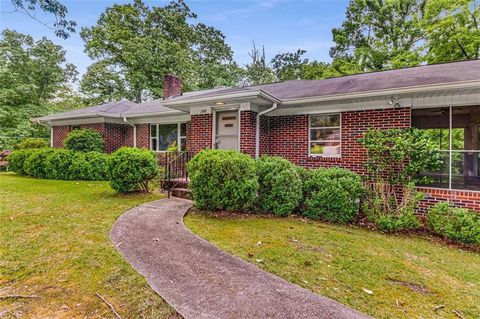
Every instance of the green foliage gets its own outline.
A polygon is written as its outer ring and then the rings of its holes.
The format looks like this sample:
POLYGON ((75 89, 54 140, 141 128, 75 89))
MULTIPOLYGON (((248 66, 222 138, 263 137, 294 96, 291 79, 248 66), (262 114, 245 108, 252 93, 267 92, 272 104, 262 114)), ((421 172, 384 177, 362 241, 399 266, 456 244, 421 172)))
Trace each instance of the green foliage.
POLYGON ((348 170, 334 167, 329 169, 321 168, 308 171, 308 176, 304 183, 304 206, 302 210, 303 215, 313 219, 322 219, 339 223, 345 223, 352 222, 357 216, 359 212, 359 201, 363 192, 363 188, 360 176, 348 170))
POLYGON ((49 179, 64 180, 75 179, 71 172, 71 167, 73 160, 74 155, 74 151, 66 149, 54 149, 45 159, 45 170, 46 174, 44 177, 49 179))
POLYGON ((428 63, 450 62, 460 60, 471 60, 480 58, 480 6, 474 0, 430 0, 425 2, 423 18, 421 24, 425 35, 427 51, 426 59, 428 63))
POLYGON ((109 102, 120 100, 127 95, 127 91, 126 84, 123 78, 116 72, 114 68, 105 61, 99 61, 89 65, 80 82, 80 90, 87 98, 90 105, 97 105, 109 102))
POLYGON ((74 152, 70 169, 70 174, 72 179, 79 180, 83 180, 102 181, 108 179, 108 167, 107 163, 108 159, 108 155, 104 153, 96 152, 74 152))
POLYGON ((480 244, 480 216, 478 212, 462 208, 454 208, 447 202, 439 202, 428 211, 426 218, 428 227, 434 232, 440 235, 453 240, 465 243, 476 244, 480 244))
POLYGON ((420 2, 413 0, 383 1, 373 1, 351 0, 346 12, 346 18, 341 27, 332 29, 334 45, 330 50, 331 57, 335 59, 345 59, 355 61, 362 71, 373 71, 397 67, 418 65, 421 61, 421 52, 418 43, 422 35, 422 31, 419 25, 420 11, 422 6, 420 2))
POLYGON ((386 130, 376 129, 369 129, 359 141, 366 148, 368 157, 366 164, 366 169, 370 179, 374 181, 386 181, 393 185, 407 185, 408 183, 418 181, 418 174, 422 172, 436 170, 441 164, 441 160, 440 155, 431 139, 420 130, 416 129, 390 129, 386 130))
POLYGON ((255 170, 255 161, 249 156, 236 151, 216 150, 203 150, 196 155, 189 163, 188 168, 189 169, 190 187, 192 191, 196 207, 203 209, 214 210, 226 210, 230 211, 241 210, 247 210, 251 208, 255 202, 257 193, 259 186, 255 170))
POLYGON ((126 4, 116 4, 106 9, 93 27, 83 28, 80 34, 85 43, 85 51, 89 57, 109 68, 107 75, 101 70, 95 70, 86 75, 83 88, 86 89, 85 82, 94 83, 95 79, 101 80, 95 86, 87 84, 89 93, 104 96, 106 91, 110 95, 120 95, 140 103, 145 95, 159 97, 163 96, 163 75, 174 74, 182 78, 184 89, 208 88, 219 85, 231 85, 235 83, 237 67, 232 58, 233 52, 225 42, 225 37, 219 30, 201 23, 193 23, 197 17, 183 1, 173 1, 161 7, 149 7, 141 0, 126 4), (110 82, 102 79, 113 79, 114 76, 116 83, 126 83, 112 88, 110 82), (119 78, 113 75, 111 70, 118 74, 119 78))
POLYGON ((45 139, 33 138, 28 138, 23 140, 19 143, 15 145, 14 149, 18 150, 23 149, 43 148, 47 147, 49 146, 46 140, 45 139))
POLYGON ((157 176, 159 169, 156 156, 154 152, 148 150, 128 147, 122 147, 110 155, 108 159, 108 174, 111 187, 116 191, 123 193, 139 191, 145 192, 149 192, 148 182, 157 176))
POLYGON ((303 67, 308 64, 308 59, 303 59, 302 57, 307 51, 299 49, 296 52, 292 53, 289 52, 277 54, 271 61, 273 70, 276 76, 277 80, 281 81, 294 80, 301 79, 303 75, 303 67))
POLYGON ((47 167, 47 162, 46 160, 49 155, 55 151, 53 148, 43 148, 39 149, 35 149, 25 161, 24 164, 24 169, 25 175, 38 178, 48 178, 47 167))
POLYGON ((28 13, 26 14, 42 24, 47 25, 47 23, 39 21, 36 17, 35 11, 39 9, 45 13, 52 14, 56 21, 53 24, 55 35, 61 38, 66 39, 70 36, 70 34, 75 32, 76 22, 72 20, 67 20, 68 11, 67 7, 57 0, 11 0, 11 1, 17 11, 28 13))
POLYGON ((423 194, 416 191, 414 183, 410 183, 405 186, 392 186, 388 183, 376 182, 367 182, 365 195, 363 199, 363 210, 369 221, 375 223, 379 229, 386 231, 392 232, 409 229, 415 229, 421 226, 415 213, 415 210, 419 201, 423 199, 423 194), (400 201, 398 198, 398 194, 402 194, 400 201))
POLYGON ((25 175, 24 165, 26 160, 35 150, 36 149, 24 149, 20 150, 16 150, 11 153, 7 158, 9 170, 13 171, 20 175, 25 175))
POLYGON ((262 156, 256 162, 256 173, 258 177, 259 186, 257 204, 261 212, 271 212, 278 216, 289 216, 298 205, 302 195, 302 180, 297 167, 287 160, 279 157, 274 157, 262 156))
POLYGON ((75 66, 66 62, 65 51, 62 47, 45 38, 36 41, 30 36, 6 29, 1 33, 0 46, 0 125, 2 132, 0 139, 0 149, 11 148, 24 137, 32 137, 49 138, 49 132, 46 128, 33 122, 30 118, 46 115, 54 110, 54 104, 61 103, 64 110, 70 106, 63 98, 63 93, 70 90, 69 83, 74 80, 77 73, 75 66))
POLYGON ((89 152, 93 151, 96 152, 103 152, 104 148, 104 141, 102 135, 98 132, 94 130, 88 129, 78 129, 70 132, 64 142, 66 148, 70 150, 82 152, 89 152))

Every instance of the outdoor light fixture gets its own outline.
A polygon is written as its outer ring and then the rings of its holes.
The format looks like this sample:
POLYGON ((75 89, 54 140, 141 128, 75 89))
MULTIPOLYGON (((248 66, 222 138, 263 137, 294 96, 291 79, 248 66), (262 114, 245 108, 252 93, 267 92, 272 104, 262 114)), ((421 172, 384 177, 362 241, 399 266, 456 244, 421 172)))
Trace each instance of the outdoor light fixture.
POLYGON ((222 101, 218 101, 214 103, 216 104, 214 105, 222 105, 226 104, 222 101))

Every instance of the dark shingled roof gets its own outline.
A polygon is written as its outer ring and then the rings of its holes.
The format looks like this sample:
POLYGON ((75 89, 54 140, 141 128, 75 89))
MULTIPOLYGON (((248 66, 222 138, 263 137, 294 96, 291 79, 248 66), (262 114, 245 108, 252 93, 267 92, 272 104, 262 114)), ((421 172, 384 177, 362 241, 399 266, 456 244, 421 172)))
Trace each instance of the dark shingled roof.
MULTIPOLYGON (((216 96, 220 94, 228 94, 251 90, 262 90, 282 100, 327 96, 331 95, 344 94, 393 89, 460 82, 474 80, 480 80, 480 60, 474 60, 460 62, 430 65, 383 71, 366 73, 319 80, 296 80, 252 86, 236 88, 226 88, 202 94, 200 90, 194 97, 201 97, 216 96)), ((171 100, 192 99, 187 95, 172 98, 171 100)))
MULTIPOLYGON (((124 101, 109 103, 39 118, 43 121, 78 115, 85 115, 97 112, 113 116, 155 113, 166 113, 175 114, 174 110, 163 105, 166 101, 193 101, 197 98, 214 97, 228 94, 262 90, 267 93, 281 100, 299 99, 383 90, 406 88, 442 84, 447 84, 475 80, 480 80, 480 60, 473 60, 460 62, 429 65, 346 76, 321 80, 298 80, 244 87, 231 87, 187 92, 182 95, 165 100, 159 99, 138 104, 124 101)), ((181 111, 175 111, 181 115, 181 111)))

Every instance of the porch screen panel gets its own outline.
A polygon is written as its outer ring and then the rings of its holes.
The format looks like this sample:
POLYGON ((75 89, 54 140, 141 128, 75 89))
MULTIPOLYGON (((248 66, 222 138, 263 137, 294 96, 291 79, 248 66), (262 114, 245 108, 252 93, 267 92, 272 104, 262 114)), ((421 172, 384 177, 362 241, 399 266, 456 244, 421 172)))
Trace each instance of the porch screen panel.
POLYGON ((429 138, 440 152, 442 160, 442 164, 441 168, 435 171, 421 173, 423 176, 427 176, 431 181, 423 186, 468 190, 480 190, 480 149, 479 145, 480 135, 480 106, 466 106, 464 107, 448 107, 412 110, 412 126, 423 130, 425 135, 429 138))

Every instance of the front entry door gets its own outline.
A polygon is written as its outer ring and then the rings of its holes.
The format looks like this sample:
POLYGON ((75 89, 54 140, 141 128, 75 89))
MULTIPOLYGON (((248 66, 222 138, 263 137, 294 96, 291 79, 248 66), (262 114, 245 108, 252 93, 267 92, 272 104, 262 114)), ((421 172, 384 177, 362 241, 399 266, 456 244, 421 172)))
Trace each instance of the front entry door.
POLYGON ((216 129, 215 144, 215 148, 219 149, 232 150, 238 150, 238 111, 223 111, 216 113, 216 129))

